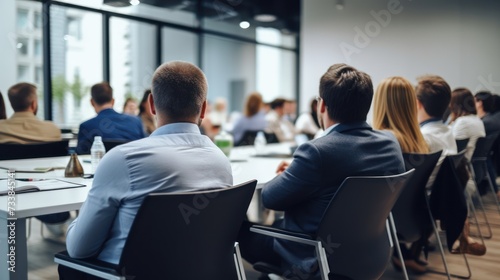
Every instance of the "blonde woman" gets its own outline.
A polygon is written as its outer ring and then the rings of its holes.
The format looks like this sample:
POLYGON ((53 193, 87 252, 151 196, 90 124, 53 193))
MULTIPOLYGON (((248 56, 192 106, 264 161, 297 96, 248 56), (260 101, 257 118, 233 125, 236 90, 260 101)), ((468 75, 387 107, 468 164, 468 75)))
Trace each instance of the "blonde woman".
POLYGON ((374 100, 374 109, 373 128, 381 130, 389 130, 395 135, 401 147, 403 153, 429 153, 429 148, 420 130, 417 118, 416 96, 413 87, 409 81, 401 77, 390 77, 383 80, 377 88, 374 100))
MULTIPOLYGON (((429 148, 420 130, 417 115, 417 103, 414 88, 409 81, 401 77, 390 77, 383 80, 377 88, 374 99, 374 110, 373 127, 376 129, 391 131, 396 137, 401 147, 403 153, 416 153, 423 154, 429 152, 429 148)), ((409 250, 406 245, 400 244, 401 249, 405 262, 405 266, 414 273, 422 273, 426 272, 425 262, 419 260, 422 246, 422 242, 428 240, 424 236, 421 241, 414 242, 409 250)), ((393 263, 396 269, 401 269, 402 264, 396 256, 393 256, 393 263)))

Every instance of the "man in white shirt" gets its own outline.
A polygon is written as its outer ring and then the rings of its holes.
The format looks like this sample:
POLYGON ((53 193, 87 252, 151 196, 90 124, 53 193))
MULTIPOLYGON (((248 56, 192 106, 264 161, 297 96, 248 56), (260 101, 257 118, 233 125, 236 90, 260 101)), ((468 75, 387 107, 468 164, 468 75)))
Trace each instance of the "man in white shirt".
POLYGON ((280 142, 293 141, 295 136, 295 128, 293 124, 285 117, 285 106, 286 100, 282 98, 277 98, 272 101, 270 106, 272 110, 266 115, 266 119, 268 126, 265 132, 274 133, 280 142))

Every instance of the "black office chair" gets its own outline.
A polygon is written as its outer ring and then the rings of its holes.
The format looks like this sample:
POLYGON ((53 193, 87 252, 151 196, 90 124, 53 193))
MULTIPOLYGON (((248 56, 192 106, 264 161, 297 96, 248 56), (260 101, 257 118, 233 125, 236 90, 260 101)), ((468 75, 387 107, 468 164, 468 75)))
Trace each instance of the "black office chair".
POLYGON ((236 241, 238 232, 255 189, 257 181, 253 180, 231 188, 187 193, 156 193, 148 195, 145 199, 137 214, 127 239, 118 265, 114 265, 93 259, 74 259, 68 256, 67 252, 58 253, 55 257, 55 262, 89 274, 107 279, 191 279, 225 280, 245 279, 241 258, 236 241))
POLYGON ((413 154, 407 153, 403 154, 406 170, 416 169, 412 179, 408 181, 395 204, 392 210, 392 212, 400 241, 410 243, 419 240, 424 230, 423 226, 427 225, 429 221, 426 211, 426 186, 429 179, 439 160, 442 151, 430 154, 413 154))
POLYGON ((60 140, 62 141, 48 142, 29 144, 7 143, 0 144, 0 160, 20 159, 35 158, 49 157, 62 156, 68 155, 68 144, 69 140, 60 140))
MULTIPOLYGON (((246 131, 245 131, 241 139, 234 145, 236 146, 240 146, 253 145, 255 141, 256 136, 259 131, 252 131, 248 130, 246 131)), ((275 143, 279 143, 279 141, 277 137, 274 133, 270 133, 264 132, 265 138, 266 136, 266 141, 268 144, 275 143)))
POLYGON ((498 137, 499 133, 498 132, 487 136, 483 138, 479 138, 476 143, 476 147, 473 155, 471 159, 471 167, 472 174, 477 185, 479 187, 481 182, 484 180, 487 182, 493 195, 495 201, 498 208, 500 214, 500 207, 489 172, 487 164, 487 160, 492 150, 493 146, 495 142, 498 137))
MULTIPOLYGON (((253 226, 250 231, 294 242, 310 245, 316 247, 316 255, 319 261, 319 275, 315 275, 313 279, 334 279, 338 278, 345 279, 379 279, 385 270, 391 254, 391 243, 387 226, 387 218, 403 187, 412 175, 413 170, 401 174, 390 176, 363 176, 346 178, 326 209, 316 235, 309 236, 263 226, 253 226)), ((272 273, 287 276, 287 272, 279 270, 272 273)), ((256 263, 253 267, 259 270, 261 263, 256 263)), ((263 272, 270 273, 269 269, 263 272)))
POLYGON ((432 272, 447 275, 448 279, 455 277, 467 279, 471 278, 471 271, 465 253, 463 256, 468 272, 467 276, 458 275, 450 273, 447 263, 438 229, 435 220, 439 219, 441 222, 441 228, 445 230, 448 250, 451 252, 454 243, 458 238, 462 232, 467 216, 467 203, 464 193, 466 184, 468 179, 467 164, 465 157, 466 150, 464 148, 460 153, 453 155, 448 155, 443 162, 433 184, 431 193, 426 198, 428 212, 438 244, 442 260, 445 268, 445 272, 433 271, 432 272))
POLYGON ((130 140, 118 140, 106 139, 102 141, 105 147, 106 151, 107 152, 114 148, 114 147, 130 142, 130 140))
POLYGON ((458 152, 462 152, 461 151, 467 148, 467 145, 469 141, 469 138, 465 138, 467 139, 462 139, 456 140, 457 150, 458 152))

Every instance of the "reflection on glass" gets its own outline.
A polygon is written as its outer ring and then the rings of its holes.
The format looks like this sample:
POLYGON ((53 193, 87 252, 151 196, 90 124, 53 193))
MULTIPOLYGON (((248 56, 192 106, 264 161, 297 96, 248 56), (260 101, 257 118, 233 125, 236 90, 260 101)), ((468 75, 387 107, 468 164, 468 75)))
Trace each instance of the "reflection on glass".
POLYGON ((20 55, 24 55, 24 56, 28 55, 28 48, 29 40, 26 38, 21 38, 23 37, 19 38, 18 37, 16 48, 17 46, 18 54, 20 55))
POLYGON ((59 126, 69 128, 78 127, 80 123, 94 116, 95 112, 89 101, 90 97, 89 89, 94 84, 103 81, 102 60, 102 18, 101 14, 53 5, 51 9, 51 41, 52 97, 53 119, 59 126))
POLYGON ((145 89, 150 88, 153 74, 156 67, 156 26, 120 18, 112 17, 110 20, 110 59, 111 79, 110 83, 114 90, 115 106, 116 111, 121 112, 124 102, 127 97, 133 97, 140 100, 145 89))
POLYGON ((17 28, 20 29, 27 29, 29 26, 29 11, 25 9, 18 9, 17 12, 17 28))
POLYGON ((175 60, 180 60, 190 62, 194 64, 198 64, 197 51, 197 45, 198 39, 196 33, 187 32, 169 28, 162 28, 162 61, 165 62, 175 60))

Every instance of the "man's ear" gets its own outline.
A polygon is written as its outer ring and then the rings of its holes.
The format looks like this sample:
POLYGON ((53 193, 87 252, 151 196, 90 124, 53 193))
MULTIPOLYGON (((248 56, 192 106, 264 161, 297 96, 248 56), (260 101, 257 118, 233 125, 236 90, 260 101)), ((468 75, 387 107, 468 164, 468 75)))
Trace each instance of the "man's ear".
POLYGON ((95 109, 96 105, 93 99, 90 99, 90 102, 93 108, 94 107, 95 109))
POLYGON ((156 115, 156 110, 154 104, 154 99, 152 94, 149 94, 148 99, 148 103, 150 107, 151 113, 154 115, 156 115))
POLYGON ((417 99, 416 101, 417 103, 417 109, 422 109, 423 107, 422 103, 417 99))
POLYGON ((327 110, 326 107, 325 103, 323 99, 322 98, 319 102, 320 110, 321 113, 323 113, 327 110))
POLYGON ((115 101, 114 97, 111 101, 111 105, 114 106, 115 101))
POLYGON ((202 105, 202 106, 200 114, 200 119, 204 119, 206 111, 207 104, 207 100, 205 100, 202 105))

